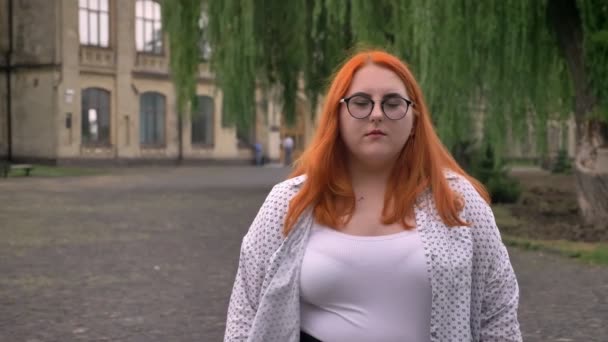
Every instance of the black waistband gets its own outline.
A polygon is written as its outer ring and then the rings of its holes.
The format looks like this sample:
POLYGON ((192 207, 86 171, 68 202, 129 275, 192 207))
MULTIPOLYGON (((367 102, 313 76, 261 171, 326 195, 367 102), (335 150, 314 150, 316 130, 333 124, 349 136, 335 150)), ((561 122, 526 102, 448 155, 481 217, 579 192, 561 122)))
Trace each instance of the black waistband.
POLYGON ((322 342, 322 341, 302 331, 300 333, 300 342, 322 342))

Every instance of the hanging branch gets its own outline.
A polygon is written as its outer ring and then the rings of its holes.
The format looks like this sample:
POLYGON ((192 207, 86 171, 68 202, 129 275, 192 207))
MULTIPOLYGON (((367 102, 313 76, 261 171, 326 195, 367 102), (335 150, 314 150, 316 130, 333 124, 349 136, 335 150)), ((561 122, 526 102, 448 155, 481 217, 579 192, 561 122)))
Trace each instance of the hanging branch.
MULTIPOLYGON (((535 130, 540 136, 548 119, 566 116, 572 109, 572 82, 547 20, 547 3, 564 0, 455 0, 385 0, 373 2, 361 0, 296 0, 287 2, 278 0, 225 0, 209 2, 210 41, 213 47, 212 66, 224 95, 224 116, 239 127, 249 127, 255 116, 255 87, 278 87, 283 90, 284 118, 291 124, 294 120, 298 81, 303 80, 307 95, 314 105, 318 94, 322 93, 332 72, 353 46, 362 44, 384 48, 395 53, 408 62, 422 86, 435 123, 445 143, 450 147, 466 138, 479 114, 480 107, 484 109, 485 137, 497 147, 497 156, 506 141, 506 127, 511 127, 516 138, 525 136, 530 122, 536 122, 535 130)), ((583 17, 585 57, 593 91, 598 99, 598 108, 604 108, 608 91, 608 51, 607 6, 603 0, 577 0, 578 8, 583 17)), ((176 29, 171 35, 179 38, 179 44, 170 51, 186 50, 187 29, 176 29)), ((174 71, 179 89, 185 89, 188 74, 174 71)), ((196 6, 195 1, 166 1, 171 7, 196 6)), ((184 71, 189 63, 172 61, 172 66, 184 71)))
POLYGON ((190 114, 193 106, 190 106, 190 111, 187 114, 186 110, 196 99, 196 89, 198 70, 200 59, 199 43, 201 38, 201 30, 199 23, 201 12, 201 0, 166 0, 162 2, 163 26, 169 37, 170 68, 175 90, 177 111, 179 115, 190 114))
POLYGON ((585 0, 580 1, 584 39, 583 43, 586 61, 586 66, 597 105, 593 114, 597 118, 602 119, 608 123, 608 2, 601 0, 585 0))

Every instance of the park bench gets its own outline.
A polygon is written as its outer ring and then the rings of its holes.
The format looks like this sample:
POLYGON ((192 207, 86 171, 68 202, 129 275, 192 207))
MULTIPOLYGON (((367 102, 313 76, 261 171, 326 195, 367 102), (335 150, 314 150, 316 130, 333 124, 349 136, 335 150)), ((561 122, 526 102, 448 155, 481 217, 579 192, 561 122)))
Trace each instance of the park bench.
POLYGON ((8 173, 12 170, 23 170, 25 174, 25 176, 30 176, 31 172, 34 169, 33 165, 29 164, 13 164, 2 162, 0 162, 0 170, 5 178, 8 177, 8 173))

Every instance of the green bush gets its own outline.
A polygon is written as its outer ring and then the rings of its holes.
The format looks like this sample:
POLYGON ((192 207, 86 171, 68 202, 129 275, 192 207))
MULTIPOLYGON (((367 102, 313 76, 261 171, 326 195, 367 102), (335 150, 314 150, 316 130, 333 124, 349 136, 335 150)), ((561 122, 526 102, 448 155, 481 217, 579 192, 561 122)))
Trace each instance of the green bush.
POLYGON ((493 203, 515 203, 519 198, 521 194, 521 189, 518 181, 507 176, 503 176, 501 177, 496 177, 490 178, 486 184, 487 188, 491 195, 493 203))
POLYGON ((521 188, 517 180, 509 176, 508 170, 503 162, 496 160, 492 147, 489 145, 484 149, 476 151, 476 155, 473 159, 472 167, 470 171, 473 176, 485 185, 491 196, 493 203, 513 203, 517 201, 521 194, 521 188))
POLYGON ((551 172, 554 173, 569 173, 571 170, 571 163, 566 150, 564 149, 560 149, 556 158, 555 162, 551 168, 551 172))
POLYGON ((466 170, 470 170, 473 165, 473 159, 475 156, 475 142, 472 140, 464 140, 458 142, 454 144, 451 150, 453 156, 460 166, 466 170))

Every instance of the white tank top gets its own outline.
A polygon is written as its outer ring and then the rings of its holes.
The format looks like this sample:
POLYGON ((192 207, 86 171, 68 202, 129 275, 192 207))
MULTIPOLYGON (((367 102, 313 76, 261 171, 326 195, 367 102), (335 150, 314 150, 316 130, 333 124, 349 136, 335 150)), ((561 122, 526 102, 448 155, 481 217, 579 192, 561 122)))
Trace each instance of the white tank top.
POLYGON ((431 291, 423 248, 418 232, 413 230, 382 236, 356 236, 343 233, 314 223, 302 263, 300 283, 301 313, 301 330, 325 342, 367 342, 371 341, 394 342, 418 342, 430 340, 431 291))

